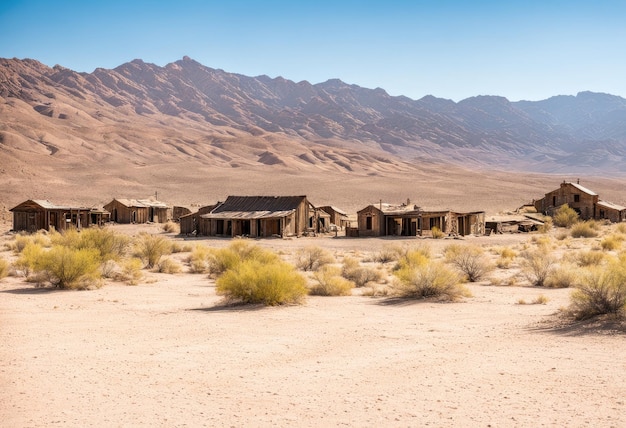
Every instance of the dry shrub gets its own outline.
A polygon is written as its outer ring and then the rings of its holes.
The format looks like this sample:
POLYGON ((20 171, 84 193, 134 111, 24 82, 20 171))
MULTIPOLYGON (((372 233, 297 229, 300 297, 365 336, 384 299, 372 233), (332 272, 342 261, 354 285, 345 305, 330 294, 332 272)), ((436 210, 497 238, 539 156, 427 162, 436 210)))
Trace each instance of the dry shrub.
POLYGON ((372 282, 380 281, 382 277, 381 272, 373 268, 361 266, 357 260, 353 258, 347 257, 344 259, 341 271, 341 275, 348 280, 353 282, 358 287, 363 287, 372 282))
POLYGON ((160 273, 172 274, 181 273, 182 271, 182 267, 179 263, 174 260, 170 258, 161 258, 161 260, 157 263, 156 267, 156 271, 160 273))
POLYGON ((590 238, 595 237, 599 234, 596 229, 596 222, 586 221, 577 223, 571 227, 571 236, 574 238, 590 238))
POLYGON ((531 302, 534 304, 546 304, 549 300, 549 298, 543 294, 538 296, 531 302))
POLYGON ((335 262, 334 256, 326 250, 316 246, 308 246, 300 249, 296 252, 295 261, 297 268, 306 271, 316 271, 324 266, 335 262))
POLYGON ((444 263, 423 259, 424 261, 416 265, 407 265, 394 273, 400 281, 394 285, 394 294, 400 297, 413 298, 437 298, 443 300, 455 301, 464 296, 469 296, 469 291, 461 283, 461 277, 453 270, 447 267, 444 263))
POLYGON ((22 250, 17 260, 13 263, 14 269, 21 272, 23 276, 27 278, 36 271, 41 270, 41 264, 46 250, 38 243, 29 242, 22 250))
POLYGON ((545 280, 544 284, 546 287, 557 288, 568 288, 577 286, 580 282, 581 274, 580 270, 576 265, 572 265, 567 263, 564 263, 553 269, 545 280))
POLYGON ((224 296, 228 301, 252 304, 257 303, 265 305, 276 305, 300 302, 308 292, 305 278, 290 265, 277 258, 271 263, 264 262, 253 258, 242 260, 232 268, 227 270, 217 279, 216 286, 217 293, 224 296))
POLYGON ((623 237, 618 235, 611 235, 606 237, 602 240, 600 244, 603 250, 608 251, 613 251, 617 250, 621 247, 623 239, 623 237))
POLYGON ((50 244, 50 240, 46 233, 40 231, 36 233, 32 234, 21 232, 15 236, 15 238, 12 244, 10 243, 7 245, 8 249, 12 250, 16 253, 21 253, 28 244, 34 244, 38 245, 42 247, 48 247, 50 244))
POLYGON ((400 245, 396 244, 387 244, 373 256, 373 261, 383 264, 399 260, 402 256, 406 254, 407 250, 406 248, 400 245))
POLYGON ((543 224, 540 225, 537 229, 539 233, 546 233, 550 232, 553 228, 554 226, 554 222, 552 218, 548 216, 544 216, 543 220, 543 224))
POLYGON ((554 256, 545 247, 540 247, 536 249, 523 251, 521 255, 522 260, 521 265, 522 269, 522 273, 531 284, 535 286, 544 286, 546 280, 553 270, 555 262, 554 256))
POLYGON ((210 248, 203 245, 197 245, 191 252, 187 260, 191 273, 208 273, 210 269, 210 261, 213 254, 210 248))
POLYGON ((626 234, 626 223, 622 223, 624 222, 620 223, 616 226, 617 233, 618 232, 622 234, 626 234))
POLYGON ((135 256, 139 258, 143 261, 145 267, 150 269, 157 265, 161 257, 170 253, 171 247, 169 240, 162 236, 145 233, 141 233, 137 237, 135 244, 135 256))
POLYGON ((614 261, 606 267, 599 268, 597 267, 588 269, 581 283, 572 295, 570 305, 568 311, 575 319, 580 320, 603 314, 613 314, 624 315, 626 312, 626 265, 622 262, 614 261))
POLYGON ((445 237, 445 233, 441 231, 442 230, 437 227, 436 226, 432 228, 431 229, 432 238, 434 239, 441 239, 445 237))
POLYGON ((175 223, 171 221, 168 221, 162 225, 162 230, 166 233, 176 233, 178 234, 180 229, 178 224, 175 223))
POLYGON ((401 277, 403 271, 407 271, 424 265, 430 262, 430 250, 426 247, 420 247, 416 248, 413 248, 409 250, 399 259, 394 267, 394 271, 396 272, 396 276, 400 275, 401 277))
POLYGON ((555 212, 553 216, 553 221, 556 226, 569 228, 578 222, 579 218, 578 213, 568 205, 564 204, 559 207, 555 212))
POLYGON ((9 264, 6 260, 2 259, 0 259, 0 279, 5 278, 7 275, 8 277, 9 269, 9 264))
POLYGON ((463 274, 464 274, 469 282, 474 282, 479 281, 492 271, 494 267, 487 258, 483 249, 477 246, 453 244, 446 247, 445 252, 446 261, 451 264, 463 274))
POLYGON ((313 278, 316 282, 316 284, 310 287, 309 294, 324 296, 342 296, 351 295, 351 291, 355 284, 341 276, 341 268, 335 266, 325 265, 313 273, 313 278))
POLYGON ((580 251, 574 254, 573 258, 576 264, 581 267, 596 266, 603 264, 606 260, 606 256, 603 252, 592 250, 587 251, 580 251))
POLYGON ((119 280, 125 282, 130 285, 137 285, 143 276, 142 272, 143 264, 142 260, 137 258, 131 258, 124 260, 121 264, 121 271, 118 277, 119 280))

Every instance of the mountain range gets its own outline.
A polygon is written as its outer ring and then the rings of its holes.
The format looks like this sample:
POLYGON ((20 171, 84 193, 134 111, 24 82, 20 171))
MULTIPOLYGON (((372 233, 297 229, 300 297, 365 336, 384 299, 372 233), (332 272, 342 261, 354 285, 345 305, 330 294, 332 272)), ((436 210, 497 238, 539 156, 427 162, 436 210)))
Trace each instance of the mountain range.
POLYGON ((262 76, 250 77, 205 66, 187 57, 162 67, 137 59, 113 69, 98 68, 91 73, 77 72, 59 65, 50 67, 31 59, 0 59, 0 166, 1 188, 20 186, 32 194, 50 191, 50 186, 72 184, 72 175, 82 183, 100 184, 125 189, 150 180, 180 182, 192 170, 209 175, 236 169, 260 172, 258 178, 270 171, 288 174, 341 173, 371 176, 413 171, 428 175, 428 169, 450 168, 555 174, 619 175, 626 172, 626 98, 602 93, 581 92, 574 96, 558 95, 542 101, 511 102, 500 96, 477 96, 457 102, 428 95, 416 101, 405 96, 391 96, 382 88, 368 89, 333 79, 317 84, 262 76))

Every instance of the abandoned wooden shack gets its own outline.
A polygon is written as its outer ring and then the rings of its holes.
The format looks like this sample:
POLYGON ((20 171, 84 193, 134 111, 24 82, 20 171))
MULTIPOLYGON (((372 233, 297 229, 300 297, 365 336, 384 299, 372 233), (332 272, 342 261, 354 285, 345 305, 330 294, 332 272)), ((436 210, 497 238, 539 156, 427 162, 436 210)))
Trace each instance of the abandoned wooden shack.
POLYGON ((209 213, 200 215, 198 232, 202 235, 209 236, 226 236, 230 237, 239 236, 263 237, 282 236, 280 237, 306 235, 310 229, 315 229, 317 224, 316 209, 310 204, 305 196, 230 196, 209 213))
POLYGON ((566 204, 576 212, 582 220, 597 219, 605 219, 615 222, 625 221, 626 217, 626 208, 606 201, 600 200, 599 195, 576 182, 577 183, 563 181, 559 188, 545 194, 543 198, 534 201, 534 205, 537 211, 546 215, 553 216, 556 210, 563 205, 566 204))
POLYGON ((485 211, 467 212, 454 212, 450 210, 425 210, 407 201, 407 204, 394 205, 380 203, 376 205, 370 205, 357 212, 358 236, 432 236, 432 228, 437 228, 446 234, 465 236, 471 234, 484 234, 485 228, 485 211))
POLYGON ((318 208, 330 215, 330 226, 334 225, 338 228, 342 230, 346 227, 350 225, 347 213, 334 206, 322 206, 318 208))
POLYGON ((200 235, 207 234, 199 230, 200 223, 200 217, 201 215, 209 213, 219 205, 219 201, 217 204, 209 205, 201 207, 196 212, 183 215, 179 217, 180 231, 180 235, 200 235))
POLYGON ((185 215, 191 214, 193 212, 188 207, 180 206, 173 206, 172 211, 172 220, 176 222, 178 222, 180 218, 181 217, 185 215))
POLYGON ((151 199, 130 199, 116 198, 103 207, 111 213, 111 221, 118 223, 146 223, 151 222, 160 223, 164 223, 171 219, 171 210, 166 203, 151 199))
POLYGON ((92 225, 100 225, 107 221, 109 214, 106 210, 87 207, 58 206, 51 202, 46 200, 28 200, 18 205, 10 210, 13 214, 13 231, 21 231, 34 232, 38 230, 52 230, 63 231, 70 227, 82 228, 92 225))

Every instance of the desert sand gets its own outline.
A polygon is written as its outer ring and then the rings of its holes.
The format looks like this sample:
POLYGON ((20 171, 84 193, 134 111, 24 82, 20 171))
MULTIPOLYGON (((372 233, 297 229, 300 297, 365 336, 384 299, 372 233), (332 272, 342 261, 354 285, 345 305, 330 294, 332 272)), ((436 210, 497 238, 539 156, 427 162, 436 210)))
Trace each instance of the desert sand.
MULTIPOLYGON (((18 277, 0 279, 0 426, 13 427, 157 426, 162 427, 203 426, 289 426, 308 427, 333 426, 539 427, 626 427, 626 348, 623 334, 604 324, 584 323, 564 325, 558 311, 568 305, 571 290, 539 288, 526 285, 494 286, 487 282, 468 284, 473 296, 454 303, 403 300, 366 296, 358 289, 346 297, 308 297, 302 305, 275 307, 226 306, 215 292, 215 281, 204 275, 146 273, 146 278, 135 287, 109 281, 101 288, 88 291, 63 291, 35 287, 18 277), (521 298, 529 303, 542 294, 549 299, 545 304, 518 304, 521 298)), ((347 255, 367 256, 392 242, 413 246, 419 239, 309 237, 294 239, 253 240, 287 257, 302 246, 315 245, 330 249, 338 258, 347 255)), ((492 247, 522 245, 532 238, 528 234, 468 237, 463 242, 492 247)), ((229 239, 194 239, 208 246, 225 246, 229 239)), ((436 254, 449 240, 427 240, 436 254)), ((155 226, 141 226, 158 233, 155 226)), ((0 256, 11 258, 6 250, 0 256)))

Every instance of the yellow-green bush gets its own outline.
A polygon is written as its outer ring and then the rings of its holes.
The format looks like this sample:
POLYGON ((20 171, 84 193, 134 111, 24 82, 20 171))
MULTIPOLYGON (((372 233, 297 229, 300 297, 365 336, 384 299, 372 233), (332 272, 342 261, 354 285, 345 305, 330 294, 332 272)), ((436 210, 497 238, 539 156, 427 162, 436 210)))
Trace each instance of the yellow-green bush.
POLYGON ((553 217, 545 216, 543 218, 543 224, 540 225, 537 230, 541 233, 547 233, 552 230, 554 226, 554 222, 552 218, 553 217))
POLYGON ((421 247, 408 250, 401 258, 399 258, 394 268, 396 275, 400 277, 403 273, 401 272, 422 266, 430 262, 430 250, 426 247, 421 247))
POLYGON ((461 283, 461 278, 456 272, 440 262, 423 259, 424 261, 417 265, 407 265, 394 273, 398 277, 399 281, 394 287, 394 294, 400 297, 415 298, 428 298, 435 297, 440 299, 453 301, 465 296, 469 296, 469 291, 461 283))
POLYGON ((341 272, 342 276, 348 280, 353 282, 358 287, 363 287, 372 282, 380 281, 382 275, 380 271, 372 268, 361 266, 357 260, 353 258, 347 257, 344 258, 341 272))
POLYGON ((14 268, 22 273, 24 277, 28 278, 32 273, 41 269, 44 254, 46 250, 38 243, 30 242, 22 249, 19 257, 13 264, 14 268))
POLYGON ((583 222, 579 222, 575 224, 571 227, 571 236, 574 238, 588 238, 595 237, 599 234, 597 233, 595 223, 587 221, 583 222))
POLYGON ((280 261, 279 257, 274 253, 264 249, 256 245, 251 244, 242 240, 236 240, 227 247, 221 249, 213 250, 209 259, 209 272, 213 275, 218 276, 229 270, 234 268, 243 261, 255 260, 264 264, 268 264, 280 261))
POLYGON ((313 278, 316 282, 316 284, 311 286, 309 291, 311 295, 330 296, 340 296, 351 295, 351 291, 355 284, 341 276, 341 268, 334 266, 326 265, 323 266, 313 273, 313 278))
POLYGON ((578 213, 568 205, 564 204, 559 207, 555 212, 553 216, 553 221, 556 226, 569 228, 578 222, 579 218, 578 213))
POLYGON ((547 279, 554 269, 555 259, 546 247, 540 247, 533 250, 528 250, 521 253, 522 262, 521 260, 522 273, 531 284, 535 286, 544 286, 547 279))
POLYGON ((436 239, 440 239, 444 237, 445 235, 445 233, 441 231, 442 230, 437 227, 436 226, 432 228, 431 227, 431 232, 432 238, 436 239))
POLYGON ((305 278, 290 265, 278 259, 268 263, 254 258, 250 258, 239 262, 232 268, 225 271, 216 281, 216 290, 219 295, 223 295, 229 301, 254 304, 258 303, 266 305, 277 305, 291 303, 299 303, 308 292, 305 278))
POLYGON ((141 233, 137 237, 135 244, 135 256, 142 260, 146 268, 153 268, 159 261, 161 257, 170 253, 171 247, 169 240, 163 236, 145 233, 141 233))
POLYGON ((62 232, 52 232, 50 236, 53 245, 59 245, 74 249, 95 249, 98 253, 101 264, 108 260, 120 260, 126 253, 130 243, 130 238, 127 236, 106 228, 89 228, 79 231, 74 228, 70 228, 62 232))
POLYGON ((28 244, 35 244, 41 247, 48 247, 50 244, 50 240, 48 236, 42 232, 38 232, 33 234, 28 234, 22 232, 15 236, 14 243, 10 246, 13 251, 17 253, 21 253, 28 244))
POLYGON ((305 271, 316 271, 324 266, 335 262, 334 256, 326 250, 316 246, 307 246, 309 247, 302 248, 297 251, 295 257, 295 263, 298 269, 305 271))
POLYGON ((387 244, 380 250, 374 255, 373 260, 380 263, 388 263, 394 261, 396 261, 400 258, 407 252, 406 248, 400 245, 396 244, 387 244))
POLYGON ((162 230, 166 233, 179 233, 180 228, 178 224, 173 222, 174 221, 168 221, 162 225, 162 230))
POLYGON ((49 250, 42 253, 42 259, 36 263, 37 269, 42 271, 45 275, 50 283, 59 288, 68 289, 86 289, 97 285, 100 278, 100 274, 99 270, 100 262, 98 251, 94 249, 76 249, 70 248, 60 245, 56 245, 49 250))
POLYGON ((472 245, 467 245, 453 244, 446 247, 445 252, 446 261, 455 267, 466 277, 469 282, 473 282, 480 281, 495 268, 487 258, 482 248, 472 245))
POLYGON ((586 273, 583 278, 580 284, 572 295, 570 304, 569 311, 576 319, 580 320, 603 314, 615 314, 624 315, 626 312, 626 264, 615 261, 606 266, 601 268, 596 267, 587 269, 586 273))

